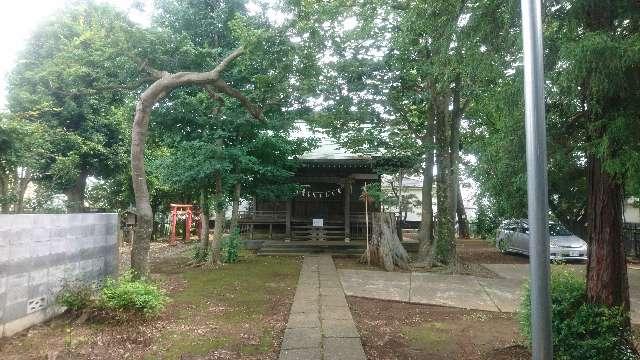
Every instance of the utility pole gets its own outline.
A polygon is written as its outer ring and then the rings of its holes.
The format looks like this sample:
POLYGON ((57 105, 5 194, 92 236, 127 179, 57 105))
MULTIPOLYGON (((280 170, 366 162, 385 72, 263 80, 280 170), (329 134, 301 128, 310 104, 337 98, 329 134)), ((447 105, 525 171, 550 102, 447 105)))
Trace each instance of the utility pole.
POLYGON ((553 356, 551 336, 551 307, 549 275, 550 271, 548 220, 548 204, 545 115, 542 20, 542 0, 521 0, 523 45, 524 55, 524 79, 526 146, 528 204, 528 212, 530 235, 530 267, 532 360, 551 360, 553 356))

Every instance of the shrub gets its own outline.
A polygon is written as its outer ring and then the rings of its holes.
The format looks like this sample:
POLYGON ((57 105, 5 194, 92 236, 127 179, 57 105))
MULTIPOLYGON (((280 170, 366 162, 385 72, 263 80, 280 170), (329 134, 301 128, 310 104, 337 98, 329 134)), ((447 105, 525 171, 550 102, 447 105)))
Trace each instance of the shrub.
MULTIPOLYGON (((551 274, 552 325, 553 337, 554 358, 564 360, 574 359, 611 360, 617 360, 636 359, 630 340, 631 336, 627 314, 621 309, 586 303, 586 286, 585 281, 572 271, 565 269, 554 269, 551 274)), ((530 289, 525 284, 525 295, 520 306, 520 316, 521 332, 530 344, 531 340, 530 303, 530 289)))
POLYGON ((103 309, 118 311, 132 311, 142 313, 145 315, 153 315, 160 312, 168 301, 168 298, 162 290, 152 283, 147 280, 134 278, 131 272, 127 272, 118 279, 107 279, 104 284, 101 291, 100 305, 103 309))
POLYGON ((234 263, 238 260, 239 254, 239 248, 240 244, 239 240, 240 236, 239 232, 236 228, 232 233, 223 240, 221 246, 222 261, 226 263, 234 263))
POLYGON ((474 235, 487 240, 494 245, 495 237, 497 229, 499 226, 499 219, 493 214, 491 212, 487 205, 486 205, 479 201, 478 206, 476 213, 476 220, 473 229, 474 235))
POLYGON ((79 282, 73 282, 69 283, 65 283, 62 287, 56 298, 56 302, 70 310, 75 311, 80 311, 90 307, 93 303, 93 299, 94 289, 90 285, 79 282))
POLYGON ((192 260, 196 263, 202 263, 206 262, 209 258, 210 254, 210 249, 201 247, 199 243, 198 245, 193 246, 192 254, 191 256, 192 260))

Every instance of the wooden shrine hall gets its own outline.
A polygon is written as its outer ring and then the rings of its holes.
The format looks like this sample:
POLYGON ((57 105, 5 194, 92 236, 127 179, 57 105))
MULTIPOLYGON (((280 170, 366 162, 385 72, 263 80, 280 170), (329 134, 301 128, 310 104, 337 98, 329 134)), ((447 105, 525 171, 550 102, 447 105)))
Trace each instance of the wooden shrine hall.
MULTIPOLYGON (((294 198, 288 201, 265 202, 258 200, 251 204, 248 211, 241 212, 239 221, 243 238, 250 239, 296 241, 337 241, 364 240, 366 231, 365 204, 362 195, 364 185, 380 181, 380 176, 374 172, 373 159, 369 156, 350 155, 333 144, 328 144, 309 154, 305 154, 300 160, 301 164, 294 178, 294 182, 299 185, 300 189, 294 198)), ((368 206, 369 213, 377 210, 368 206)))

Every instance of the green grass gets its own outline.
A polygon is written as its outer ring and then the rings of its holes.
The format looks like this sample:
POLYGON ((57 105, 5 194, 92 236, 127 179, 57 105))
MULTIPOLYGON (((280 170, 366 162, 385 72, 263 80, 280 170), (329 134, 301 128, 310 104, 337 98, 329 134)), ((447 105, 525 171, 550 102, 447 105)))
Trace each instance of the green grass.
POLYGON ((184 354, 200 356, 218 349, 235 350, 244 355, 256 355, 272 351, 274 335, 273 330, 262 320, 269 312, 274 297, 283 295, 288 291, 292 293, 297 281, 300 268, 300 259, 292 257, 259 257, 251 253, 243 251, 238 262, 224 265, 218 269, 200 268, 188 269, 180 274, 180 278, 186 281, 186 287, 181 291, 171 295, 175 321, 183 323, 188 326, 215 321, 217 328, 213 331, 208 330, 200 334, 195 334, 191 331, 166 330, 160 337, 157 351, 150 358, 178 359, 184 354), (257 343, 249 344, 238 336, 239 328, 248 325, 249 329, 259 334, 257 343))

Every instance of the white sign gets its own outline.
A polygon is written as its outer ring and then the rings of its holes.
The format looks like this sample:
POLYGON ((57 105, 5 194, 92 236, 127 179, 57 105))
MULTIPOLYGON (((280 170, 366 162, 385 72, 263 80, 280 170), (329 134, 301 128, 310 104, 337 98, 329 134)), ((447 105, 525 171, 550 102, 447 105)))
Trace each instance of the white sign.
POLYGON ((313 221, 313 226, 316 227, 323 227, 323 220, 322 218, 318 219, 314 218, 313 221))

